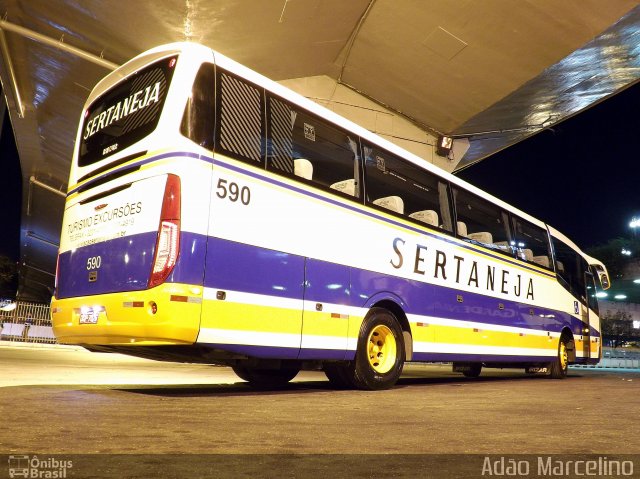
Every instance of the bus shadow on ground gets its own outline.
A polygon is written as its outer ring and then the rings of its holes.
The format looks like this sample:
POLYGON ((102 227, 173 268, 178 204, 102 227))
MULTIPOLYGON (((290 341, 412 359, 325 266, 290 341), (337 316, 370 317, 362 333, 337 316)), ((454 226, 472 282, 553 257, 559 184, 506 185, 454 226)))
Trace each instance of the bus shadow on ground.
MULTIPOLYGON (((253 388, 248 383, 241 381, 230 384, 196 384, 133 386, 113 386, 113 390, 129 393, 166 397, 196 397, 211 396, 294 395, 333 392, 340 394, 353 393, 361 394, 363 391, 335 388, 327 380, 310 380, 293 382, 278 388, 253 388)), ((477 378, 468 378, 456 376, 428 377, 413 374, 409 376, 403 376, 391 390, 398 390, 423 386, 471 386, 486 383, 494 383, 533 380, 548 380, 543 375, 507 374, 481 376, 477 378)), ((571 373, 570 377, 580 377, 580 374, 571 373)))

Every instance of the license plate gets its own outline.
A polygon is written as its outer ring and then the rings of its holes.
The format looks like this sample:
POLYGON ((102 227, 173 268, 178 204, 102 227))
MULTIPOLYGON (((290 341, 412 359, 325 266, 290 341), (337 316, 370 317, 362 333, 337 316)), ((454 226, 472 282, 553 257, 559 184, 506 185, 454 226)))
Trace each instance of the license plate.
POLYGON ((98 320, 98 318, 100 311, 98 310, 89 309, 80 313, 79 322, 79 324, 96 324, 98 320))

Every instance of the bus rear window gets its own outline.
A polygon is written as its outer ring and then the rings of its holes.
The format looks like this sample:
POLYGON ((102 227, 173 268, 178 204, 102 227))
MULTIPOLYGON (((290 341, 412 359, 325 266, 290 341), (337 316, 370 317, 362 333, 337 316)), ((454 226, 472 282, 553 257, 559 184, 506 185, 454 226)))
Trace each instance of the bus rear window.
POLYGON ((157 125, 174 69, 177 57, 173 56, 159 61, 133 74, 97 99, 85 113, 82 129, 78 166, 86 166, 97 162, 133 144, 151 133, 157 125))

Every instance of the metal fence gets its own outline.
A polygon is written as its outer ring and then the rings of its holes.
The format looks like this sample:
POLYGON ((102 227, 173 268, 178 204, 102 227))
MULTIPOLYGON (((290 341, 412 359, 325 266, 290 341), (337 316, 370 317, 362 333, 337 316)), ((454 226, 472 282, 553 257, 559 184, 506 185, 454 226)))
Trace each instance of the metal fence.
POLYGON ((52 326, 50 316, 50 307, 48 304, 22 302, 18 301, 14 310, 6 311, 0 310, 0 340, 15 342, 42 343, 55 344, 56 340, 52 330, 52 326))

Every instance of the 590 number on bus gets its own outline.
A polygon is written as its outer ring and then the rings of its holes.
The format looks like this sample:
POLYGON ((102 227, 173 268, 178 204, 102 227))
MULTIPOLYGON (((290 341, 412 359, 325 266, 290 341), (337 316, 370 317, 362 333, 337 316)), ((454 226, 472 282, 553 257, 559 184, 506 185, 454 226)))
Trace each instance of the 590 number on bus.
POLYGON ((230 182, 226 179, 220 178, 216 188, 216 195, 222 199, 228 198, 230 201, 235 202, 240 201, 244 205, 249 205, 251 198, 251 193, 249 187, 245 186, 240 186, 234 182, 230 182))

